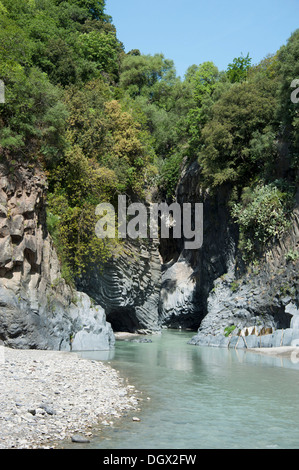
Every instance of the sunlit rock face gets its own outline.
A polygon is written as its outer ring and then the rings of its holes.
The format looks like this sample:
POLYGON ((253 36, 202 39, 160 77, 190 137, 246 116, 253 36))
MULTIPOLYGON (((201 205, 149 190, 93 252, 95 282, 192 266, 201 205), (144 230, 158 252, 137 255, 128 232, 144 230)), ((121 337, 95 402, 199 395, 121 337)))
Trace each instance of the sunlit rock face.
POLYGON ((61 276, 60 265, 55 248, 46 227, 46 180, 42 172, 25 165, 15 165, 13 169, 3 163, 0 167, 0 339, 8 346, 18 348, 35 348, 40 349, 71 350, 73 342, 80 349, 108 349, 114 346, 114 336, 110 325, 106 322, 105 313, 101 307, 93 305, 90 299, 86 294, 79 292, 67 285, 61 276), (78 342, 78 333, 81 338, 78 342))

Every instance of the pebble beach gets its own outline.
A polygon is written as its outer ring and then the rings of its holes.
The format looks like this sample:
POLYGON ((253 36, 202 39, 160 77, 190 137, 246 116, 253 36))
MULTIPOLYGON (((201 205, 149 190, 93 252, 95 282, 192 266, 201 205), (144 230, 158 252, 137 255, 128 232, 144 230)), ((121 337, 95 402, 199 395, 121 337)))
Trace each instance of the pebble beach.
POLYGON ((78 442, 86 442, 92 440, 93 428, 97 427, 99 433, 101 426, 110 426, 123 416, 138 409, 138 391, 123 378, 108 364, 97 361, 82 359, 75 353, 33 350, 18 350, 2 347, 0 361, 0 449, 31 449, 56 448, 61 441, 78 442))

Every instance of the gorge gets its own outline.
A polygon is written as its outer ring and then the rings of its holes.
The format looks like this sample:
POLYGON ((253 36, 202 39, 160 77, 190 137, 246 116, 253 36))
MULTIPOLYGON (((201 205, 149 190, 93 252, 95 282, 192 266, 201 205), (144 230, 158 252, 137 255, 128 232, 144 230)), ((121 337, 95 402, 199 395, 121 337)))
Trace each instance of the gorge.
MULTIPOLYGON (((46 206, 45 202, 46 182, 45 175, 25 166, 16 166, 13 174, 2 164, 1 172, 1 340, 9 347, 68 350, 98 350, 111 348, 114 344, 113 330, 151 334, 157 332, 166 327, 200 330, 191 343, 228 346, 229 338, 226 334, 227 328, 234 326, 236 333, 246 327, 272 328, 273 334, 263 338, 263 344, 269 346, 276 330, 286 330, 283 345, 292 345, 298 338, 298 263, 288 261, 286 257, 291 248, 297 248, 299 241, 299 205, 295 206, 292 225, 284 240, 275 246, 257 272, 245 272, 236 277, 238 230, 229 217, 226 206, 227 193, 223 189, 215 198, 204 196, 204 226, 203 247, 197 250, 185 250, 183 239, 143 240, 141 244, 125 241, 125 249, 114 259, 109 260, 103 271, 94 264, 75 290, 66 284, 62 277, 56 252, 46 226, 46 206)), ((199 164, 192 164, 183 171, 176 193, 176 199, 181 205, 185 201, 194 202, 199 200, 198 174, 199 164)), ((256 336, 256 341, 250 343, 253 348, 262 340, 256 336)), ((281 336, 272 345, 280 344, 281 336)), ((236 345, 236 335, 231 347, 236 345)), ((239 347, 246 347, 242 340, 239 347)))
POLYGON ((191 65, 183 78, 177 76, 173 61, 160 54, 143 54, 137 49, 126 52, 102 0, 65 0, 21 1, 0 0, 0 44, 4 52, 0 58, 0 78, 5 87, 5 97, 0 104, 0 340, 8 347, 29 349, 82 350, 109 350, 115 346, 115 332, 127 332, 145 335, 158 333, 165 328, 184 329, 195 332, 190 344, 231 347, 295 345, 299 338, 299 285, 298 104, 291 93, 290 85, 298 73, 299 30, 294 31, 278 52, 253 65, 249 55, 237 57, 222 71, 211 61, 191 65), (188 217, 171 216, 152 227, 146 217, 130 219, 141 204, 148 215, 154 209, 166 207, 188 217), (112 209, 114 238, 97 237, 96 232, 105 226, 97 218, 103 203, 112 209), (124 197, 130 210, 123 208, 114 210, 124 197), (163 236, 165 228, 170 236, 163 236))

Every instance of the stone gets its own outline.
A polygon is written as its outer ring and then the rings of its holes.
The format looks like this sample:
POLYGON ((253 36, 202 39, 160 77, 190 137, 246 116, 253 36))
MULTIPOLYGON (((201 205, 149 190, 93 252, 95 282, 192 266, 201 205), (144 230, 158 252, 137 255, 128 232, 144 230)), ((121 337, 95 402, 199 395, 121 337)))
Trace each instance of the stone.
POLYGON ((135 339, 131 340, 131 342, 142 343, 150 343, 154 342, 150 339, 146 338, 142 338, 140 339, 135 339))
POLYGON ((12 218, 10 222, 10 235, 14 236, 15 237, 22 237, 24 233, 24 217, 21 215, 17 215, 13 217, 12 218))
POLYGON ((286 306, 285 311, 287 313, 288 313, 293 316, 299 316, 299 309, 295 303, 291 302, 286 306))
POLYGON ((79 435, 84 438, 90 436, 90 429, 94 427, 98 429, 99 423, 105 418, 110 426, 112 417, 116 418, 122 415, 125 408, 129 413, 137 412, 138 398, 139 392, 134 389, 129 392, 123 380, 111 366, 98 361, 92 361, 82 358, 76 354, 67 352, 29 349, 23 350, 13 349, 3 346, 5 361, 1 366, 1 378, 6 385, 1 390, 0 425, 0 449, 9 448, 36 448, 57 447, 60 440, 71 440, 72 436, 79 435), (46 399, 41 403, 41 397, 46 399), (60 391, 59 396, 54 392, 60 391))
POLYGON ((52 416, 52 415, 56 414, 55 410, 50 406, 47 404, 42 404, 38 407, 43 410, 47 413, 47 414, 52 416))
POLYGON ((9 235, 1 239, 0 240, 0 267, 3 266, 5 266, 12 258, 12 248, 11 239, 10 235, 9 235))
POLYGON ((241 340, 243 344, 243 347, 248 348, 256 348, 260 346, 260 338, 255 335, 250 335, 241 340))
POLYGON ((273 347, 278 347, 282 346, 283 342, 283 336, 282 330, 276 330, 273 335, 273 347))
POLYGON ((274 335, 272 334, 268 335, 266 335, 261 337, 260 340, 260 347, 265 348, 269 348, 273 346, 273 339, 274 335))
POLYGON ((90 440, 88 438, 78 434, 76 434, 71 437, 71 441, 74 443, 79 443, 81 444, 90 443, 90 440))

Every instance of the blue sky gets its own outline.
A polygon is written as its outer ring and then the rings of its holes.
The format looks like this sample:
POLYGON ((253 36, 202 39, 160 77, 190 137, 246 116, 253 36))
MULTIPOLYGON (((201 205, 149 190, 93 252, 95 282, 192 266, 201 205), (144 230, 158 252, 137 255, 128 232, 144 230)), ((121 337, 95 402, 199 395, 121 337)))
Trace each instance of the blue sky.
POLYGON ((299 0, 146 0, 106 0, 106 13, 112 16, 119 40, 123 42, 126 52, 132 49, 138 49, 144 54, 163 53, 166 58, 173 60, 178 74, 183 77, 188 67, 193 64, 199 64, 205 61, 213 61, 220 70, 225 70, 234 57, 249 53, 254 63, 258 63, 268 54, 275 53, 287 40, 293 31, 299 28, 299 0))

